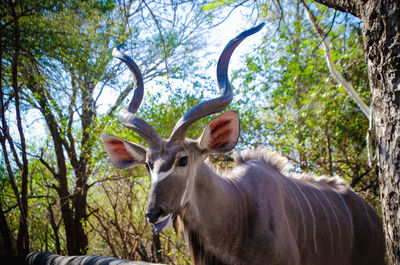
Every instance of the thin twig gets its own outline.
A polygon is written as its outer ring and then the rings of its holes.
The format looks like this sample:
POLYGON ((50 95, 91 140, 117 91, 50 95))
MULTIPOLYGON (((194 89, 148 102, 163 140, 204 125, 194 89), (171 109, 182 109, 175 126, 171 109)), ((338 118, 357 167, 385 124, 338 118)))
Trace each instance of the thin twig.
POLYGON ((148 5, 145 0, 142 0, 142 2, 143 2, 150 13, 155 23, 159 33, 161 40, 164 52, 164 59, 165 67, 168 74, 170 72, 168 68, 167 57, 168 57, 167 52, 166 44, 165 43, 159 23, 156 17, 148 5))

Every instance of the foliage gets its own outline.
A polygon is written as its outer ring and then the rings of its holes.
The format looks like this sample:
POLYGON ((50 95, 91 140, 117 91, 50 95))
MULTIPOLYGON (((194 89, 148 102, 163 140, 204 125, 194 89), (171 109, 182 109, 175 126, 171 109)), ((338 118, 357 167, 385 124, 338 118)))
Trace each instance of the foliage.
MULTIPOLYGON (((287 156, 293 162, 294 170, 310 171, 318 175, 338 175, 345 179, 373 205, 378 206, 379 200, 377 177, 374 169, 369 167, 365 137, 368 127, 368 121, 347 94, 345 90, 333 80, 326 65, 320 39, 314 35, 310 24, 305 18, 303 7, 298 4, 285 10, 285 17, 277 33, 261 47, 259 54, 246 58, 246 67, 236 72, 235 76, 245 80, 243 91, 252 95, 245 100, 245 106, 256 99, 256 109, 251 111, 252 115, 251 119, 245 122, 243 127, 248 140, 244 143, 254 145, 264 144, 287 156)), ((329 30, 327 37, 333 45, 333 56, 337 66, 345 77, 352 82, 358 92, 365 102, 369 102, 369 86, 363 54, 360 22, 346 14, 339 14, 321 6, 314 6, 315 12, 319 12, 318 20, 329 30)), ((269 39, 272 29, 268 30, 265 39, 269 39)))
MULTIPOLYGON (((49 136, 29 138, 29 175, 21 182, 16 165, 18 161, 2 161, 2 169, 11 168, 17 173, 16 184, 25 187, 29 186, 29 192, 25 193, 29 200, 30 207, 37 205, 36 210, 28 213, 28 218, 19 221, 19 225, 28 223, 32 232, 31 250, 48 250, 63 254, 86 254, 88 241, 88 230, 87 196, 95 171, 103 169, 104 156, 98 137, 112 117, 116 121, 114 114, 133 87, 131 81, 119 80, 120 64, 112 63, 111 50, 119 43, 123 42, 135 52, 132 56, 140 64, 145 80, 167 74, 181 79, 193 64, 192 57, 185 54, 202 44, 197 34, 206 16, 202 9, 188 3, 180 5, 173 2, 159 4, 155 1, 120 3, 94 0, 82 2, 70 1, 61 3, 48 1, 31 1, 27 3, 2 3, 2 15, 5 19, 1 29, 8 38, 1 38, 2 70, 1 80, 2 102, 2 121, 7 121, 6 126, 14 126, 13 121, 8 119, 13 113, 12 106, 17 105, 17 95, 22 97, 23 107, 20 132, 26 131, 31 122, 29 118, 32 108, 39 110, 40 117, 49 136), (106 101, 114 101, 107 112, 100 110, 103 92, 113 90, 110 86, 121 87, 114 92, 119 96, 106 101), (173 20, 165 20, 164 14, 175 16, 173 20), (47 216, 45 220, 37 217, 42 215, 47 216), (12 32, 21 33, 16 38, 12 32), (165 13, 157 13, 160 7, 165 13), (192 12, 181 13, 186 9, 192 12), (19 60, 14 59, 17 53, 19 60)), ((11 215, 19 212, 16 207, 18 187, 11 193, 10 181, 4 179, 3 186, 8 193, 1 194, 2 221, 7 219, 6 229, 17 232, 18 221, 11 215)), ((8 140, 11 146, 11 139, 18 140, 11 134, 7 139, 2 135, 2 139, 8 140)), ((2 132, 5 136, 9 130, 3 123, 2 132)), ((28 231, 17 234, 28 236, 28 231)), ((3 159, 7 152, 3 147, 3 159)), ((17 235, 9 235, 11 241, 17 235)))

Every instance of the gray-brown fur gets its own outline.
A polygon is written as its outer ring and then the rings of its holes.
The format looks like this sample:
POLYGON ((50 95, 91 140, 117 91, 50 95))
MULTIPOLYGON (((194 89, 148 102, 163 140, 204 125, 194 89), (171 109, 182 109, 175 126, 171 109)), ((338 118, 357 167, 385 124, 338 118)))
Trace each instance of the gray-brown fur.
POLYGON ((264 149, 242 153, 235 168, 227 176, 220 176, 204 163, 199 166, 196 176, 196 187, 191 200, 183 208, 179 217, 194 259, 194 264, 263 264, 318 265, 322 264, 375 265, 384 264, 383 253, 383 241, 381 223, 374 211, 343 182, 324 178, 318 179, 307 176, 293 178, 281 174, 289 172, 286 159, 274 152, 264 149))

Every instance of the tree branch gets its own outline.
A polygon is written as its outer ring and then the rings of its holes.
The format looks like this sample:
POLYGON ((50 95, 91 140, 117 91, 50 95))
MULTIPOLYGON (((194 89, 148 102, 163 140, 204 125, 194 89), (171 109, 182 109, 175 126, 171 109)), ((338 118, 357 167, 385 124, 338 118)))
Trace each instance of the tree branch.
POLYGON ((43 158, 43 151, 42 149, 42 154, 39 158, 38 156, 40 162, 45 166, 56 179, 58 179, 58 174, 54 168, 48 163, 43 158))
POLYGON ((343 77, 340 74, 337 70, 332 59, 330 44, 329 40, 324 36, 324 32, 321 27, 317 22, 315 17, 305 2, 305 0, 301 0, 307 12, 309 19, 312 24, 314 29, 322 41, 323 46, 328 67, 334 79, 344 87, 347 92, 356 102, 358 106, 366 117, 368 119, 370 119, 370 109, 363 101, 353 87, 352 84, 343 77))
POLYGON ((165 67, 168 74, 169 72, 167 60, 168 55, 167 52, 166 45, 162 34, 161 29, 159 25, 159 23, 154 14, 148 5, 145 0, 142 0, 146 7, 149 11, 157 27, 160 37, 163 46, 164 54, 164 59, 165 67))
POLYGON ((113 106, 109 109, 106 116, 111 116, 115 111, 121 104, 122 102, 127 96, 133 88, 133 82, 131 82, 119 95, 113 106))
POLYGON ((360 14, 361 8, 358 4, 357 1, 351 0, 314 0, 317 2, 331 8, 344 12, 349 13, 357 17, 358 17, 362 16, 360 14))

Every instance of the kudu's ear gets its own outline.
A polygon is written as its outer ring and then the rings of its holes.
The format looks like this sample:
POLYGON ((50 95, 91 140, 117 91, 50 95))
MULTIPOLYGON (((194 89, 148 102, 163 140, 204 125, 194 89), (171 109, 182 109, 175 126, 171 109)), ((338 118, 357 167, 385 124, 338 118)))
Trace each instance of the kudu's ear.
POLYGON ((103 144, 112 162, 119 168, 124 169, 137 165, 144 164, 146 159, 146 150, 143 146, 126 141, 114 136, 103 134, 102 137, 103 144))
POLYGON ((198 140, 199 147, 200 149, 210 153, 221 153, 230 151, 234 148, 238 140, 240 129, 239 117, 236 111, 227 111, 212 120, 207 126, 198 140))

